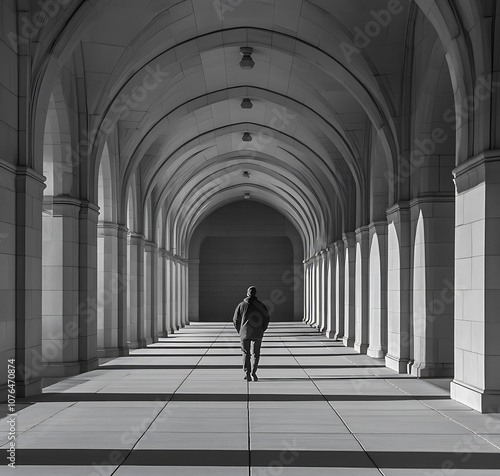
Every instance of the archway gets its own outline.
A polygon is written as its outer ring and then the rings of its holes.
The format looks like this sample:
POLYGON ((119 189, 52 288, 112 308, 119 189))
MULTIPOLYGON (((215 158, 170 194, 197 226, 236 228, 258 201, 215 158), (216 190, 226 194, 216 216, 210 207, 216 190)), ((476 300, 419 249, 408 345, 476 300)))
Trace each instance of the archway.
POLYGON ((199 305, 196 310, 190 309, 190 320, 211 321, 231 321, 235 307, 245 296, 246 289, 252 284, 258 288, 258 296, 269 308, 272 320, 279 321, 301 320, 302 316, 302 300, 297 298, 302 295, 303 289, 288 278, 302 258, 302 246, 298 233, 286 217, 267 205, 253 201, 239 201, 221 207, 202 221, 195 231, 190 248, 190 303, 197 301, 199 305))

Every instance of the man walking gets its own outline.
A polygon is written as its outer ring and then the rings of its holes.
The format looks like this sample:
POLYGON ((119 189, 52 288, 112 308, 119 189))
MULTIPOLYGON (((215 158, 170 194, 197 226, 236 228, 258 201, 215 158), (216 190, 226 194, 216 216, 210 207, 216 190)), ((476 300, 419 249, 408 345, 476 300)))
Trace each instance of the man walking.
POLYGON ((248 381, 253 380, 257 382, 258 378, 256 374, 260 357, 260 352, 263 336, 270 322, 270 317, 266 306, 256 298, 257 290, 253 285, 247 289, 247 296, 236 308, 233 318, 234 325, 241 338, 241 347, 243 355, 243 359, 244 379, 248 381), (252 342, 253 344, 253 357, 254 355, 253 367, 251 367, 251 362, 250 355, 252 342))

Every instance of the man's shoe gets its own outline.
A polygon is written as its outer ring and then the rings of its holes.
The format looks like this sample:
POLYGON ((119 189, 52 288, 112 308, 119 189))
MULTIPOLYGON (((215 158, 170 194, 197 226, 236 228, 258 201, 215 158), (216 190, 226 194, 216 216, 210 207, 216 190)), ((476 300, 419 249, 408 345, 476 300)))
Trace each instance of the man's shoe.
POLYGON ((253 381, 258 381, 258 378, 256 374, 254 373, 253 372, 252 377, 253 381))
POLYGON ((250 374, 249 373, 244 376, 244 380, 251 381, 252 379, 250 374))

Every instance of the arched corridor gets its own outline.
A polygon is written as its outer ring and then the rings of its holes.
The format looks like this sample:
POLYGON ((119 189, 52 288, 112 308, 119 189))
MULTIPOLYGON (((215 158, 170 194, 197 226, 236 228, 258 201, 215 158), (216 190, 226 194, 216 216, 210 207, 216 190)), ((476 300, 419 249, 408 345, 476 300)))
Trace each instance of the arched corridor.
POLYGON ((427 379, 445 382, 451 399, 477 413, 500 414, 500 216, 497 209, 500 198, 500 10, 493 0, 5 0, 0 2, 0 238, 0 356, 6 364, 0 375, 0 401, 39 399, 50 385, 98 376, 108 359, 122 359, 205 328, 223 329, 249 285, 256 285, 275 328, 306 329, 326 346, 375 365, 399 382, 427 379))

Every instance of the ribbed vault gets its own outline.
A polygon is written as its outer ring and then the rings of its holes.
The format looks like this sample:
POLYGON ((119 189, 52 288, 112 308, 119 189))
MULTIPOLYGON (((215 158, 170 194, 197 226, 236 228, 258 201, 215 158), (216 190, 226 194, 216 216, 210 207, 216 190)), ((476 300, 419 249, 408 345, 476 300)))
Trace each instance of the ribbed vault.
MULTIPOLYGON (((45 71, 37 99, 43 103, 42 92, 52 89, 50 84, 70 63, 84 86, 78 104, 88 115, 91 136, 89 174, 95 178, 106 142, 118 152, 117 180, 120 184, 119 202, 126 205, 131 186, 136 187, 139 201, 135 232, 163 237, 160 245, 186 258, 189 239, 198 223, 215 209, 250 192, 251 199, 266 203, 286 215, 297 228, 303 241, 305 256, 309 256, 344 233, 368 222, 370 170, 366 148, 371 135, 377 134, 383 153, 375 159, 384 163, 376 169, 392 172, 398 149, 393 118, 398 86, 379 81, 382 65, 375 66, 365 54, 346 55, 345 45, 354 43, 347 24, 362 20, 345 9, 327 2, 298 0, 244 1, 232 6, 221 0, 153 1, 94 0, 71 3, 56 24, 49 25, 59 36, 43 29, 34 70, 45 71), (246 71, 239 66, 241 46, 253 47, 254 68, 246 71), (252 109, 241 109, 242 98, 251 98, 252 109), (252 142, 242 142, 243 132, 251 132, 252 142)), ((406 15, 395 16, 386 32, 374 41, 391 52, 392 65, 404 55, 404 45, 398 43, 406 25, 406 15)), ((118 221, 127 224, 127 206, 118 209, 118 221)), ((97 185, 87 191, 90 202, 95 200, 97 185)), ((373 8, 386 8, 386 1, 374 1, 373 8)), ((392 202, 392 188, 387 187, 388 203, 392 202)), ((81 144, 81 138, 72 138, 75 144, 81 144)))

